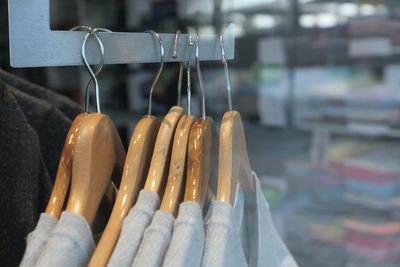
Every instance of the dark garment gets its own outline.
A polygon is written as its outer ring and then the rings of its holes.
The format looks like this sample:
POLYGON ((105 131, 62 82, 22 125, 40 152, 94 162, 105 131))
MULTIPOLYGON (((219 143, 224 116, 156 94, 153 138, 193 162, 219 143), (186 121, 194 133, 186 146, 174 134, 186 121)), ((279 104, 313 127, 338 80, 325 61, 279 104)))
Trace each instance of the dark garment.
POLYGON ((13 83, 17 88, 7 85, 0 80, 0 266, 18 266, 25 249, 25 238, 34 228, 40 214, 45 208, 51 191, 52 181, 55 176, 59 158, 71 120, 67 118, 67 112, 73 119, 80 111, 74 103, 68 108, 68 101, 48 90, 40 87, 36 92, 35 86, 22 80, 13 83), (39 100, 43 99, 49 96, 49 101, 39 100), (61 112, 59 108, 66 112, 61 112))
POLYGON ((7 86, 16 99, 18 104, 32 128, 35 130, 39 137, 39 143, 41 150, 41 154, 45 163, 49 176, 53 183, 57 170, 60 156, 65 139, 66 134, 72 122, 66 115, 56 108, 46 102, 31 96, 9 86, 7 86))
POLYGON ((14 75, 4 71, 5 70, 0 69, 0 79, 4 81, 8 85, 15 88, 29 95, 45 101, 52 105, 53 107, 57 108, 72 120, 73 120, 78 113, 82 111, 82 107, 77 104, 71 100, 52 91, 48 89, 30 82, 14 75))
POLYGON ((43 162, 40 150, 39 138, 35 130, 31 127, 13 95, 4 84, 0 84, 0 123, 1 127, 0 136, 0 167, 1 171, 0 194, 0 208, 1 212, 0 221, 0 266, 17 266, 24 250, 25 243, 24 239, 29 232, 34 228, 38 215, 38 211, 43 209, 45 202, 39 198, 43 193, 41 189, 45 184, 48 189, 50 181, 43 162))

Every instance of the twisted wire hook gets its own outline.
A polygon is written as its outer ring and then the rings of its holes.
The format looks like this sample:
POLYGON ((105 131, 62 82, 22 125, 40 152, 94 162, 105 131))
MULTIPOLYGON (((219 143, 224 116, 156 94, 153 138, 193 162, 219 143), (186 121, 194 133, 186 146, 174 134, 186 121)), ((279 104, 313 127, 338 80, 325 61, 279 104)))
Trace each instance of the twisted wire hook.
POLYGON ((149 116, 151 115, 152 107, 152 98, 153 92, 159 79, 163 69, 164 63, 164 48, 163 43, 159 35, 159 34, 154 31, 150 30, 148 30, 144 32, 146 32, 152 34, 155 39, 158 40, 160 47, 160 54, 161 58, 160 61, 160 66, 156 76, 151 86, 149 98, 148 110, 148 114, 149 116))

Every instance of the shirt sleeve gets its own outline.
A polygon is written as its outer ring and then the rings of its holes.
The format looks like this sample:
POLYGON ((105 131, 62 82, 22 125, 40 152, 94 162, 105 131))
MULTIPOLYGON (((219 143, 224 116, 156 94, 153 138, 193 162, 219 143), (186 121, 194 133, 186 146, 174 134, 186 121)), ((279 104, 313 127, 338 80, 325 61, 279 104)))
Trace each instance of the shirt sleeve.
POLYGON ((34 230, 27 236, 26 249, 23 257, 20 263, 19 267, 31 267, 35 265, 41 253, 49 238, 51 233, 56 226, 58 220, 55 218, 45 213, 42 213, 36 226, 34 230))
POLYGON ((95 247, 94 241, 90 227, 84 218, 74 213, 64 211, 61 215, 59 222, 53 231, 43 251, 38 260, 36 266, 44 267, 48 266, 69 267, 87 266, 88 263, 95 247))

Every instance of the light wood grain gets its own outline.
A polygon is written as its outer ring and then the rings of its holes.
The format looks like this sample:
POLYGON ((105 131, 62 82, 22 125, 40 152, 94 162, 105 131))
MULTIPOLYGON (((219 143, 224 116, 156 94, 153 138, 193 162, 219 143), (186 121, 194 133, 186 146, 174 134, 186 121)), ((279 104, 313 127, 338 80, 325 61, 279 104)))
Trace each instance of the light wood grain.
POLYGON ((67 211, 75 213, 84 217, 89 224, 91 224, 99 206, 115 167, 122 169, 124 164, 125 156, 125 151, 115 126, 109 118, 109 117, 103 114, 94 113, 90 114, 86 114, 78 126, 77 137, 75 146, 70 193, 66 209, 67 211))
POLYGON ((173 106, 164 118, 161 124, 157 137, 152 157, 150 166, 146 180, 145 189, 149 191, 155 192, 159 195, 161 200, 164 191, 167 178, 169 165, 170 161, 171 151, 174 133, 179 120, 184 113, 183 108, 178 106, 173 106))
POLYGON ((170 165, 166 187, 161 204, 160 209, 176 216, 178 209, 179 205, 183 198, 184 187, 186 175, 186 169, 188 145, 189 136, 191 127, 195 120, 195 117, 190 115, 185 115, 180 118, 175 134, 173 141, 172 151, 170 165))
POLYGON ((243 123, 240 114, 236 111, 229 111, 224 114, 220 129, 219 156, 218 179, 218 183, 216 199, 222 201, 227 202, 233 205, 235 200, 235 194, 237 185, 240 184, 240 186, 245 193, 254 193, 255 191, 254 183, 252 177, 252 173, 248 155, 243 123))
POLYGON ((184 197, 184 201, 193 201, 197 203, 203 208, 208 191, 211 171, 212 155, 212 148, 214 141, 216 135, 212 118, 208 117, 205 119, 197 119, 194 123, 191 128, 188 145, 187 173, 184 197))
POLYGON ((89 266, 106 266, 115 246, 119 236, 124 218, 126 217, 134 202, 137 198, 139 191, 143 187, 150 163, 157 134, 160 124, 156 118, 152 116, 144 116, 138 123, 132 135, 126 158, 124 169, 116 201, 112 210, 112 212, 105 229, 90 261, 89 266))
POLYGON ((45 212, 55 218, 59 218, 63 208, 66 197, 69 187, 72 175, 72 162, 76 140, 79 125, 81 121, 86 115, 83 113, 77 116, 74 120, 67 134, 66 138, 60 158, 59 162, 56 176, 54 184, 45 212))

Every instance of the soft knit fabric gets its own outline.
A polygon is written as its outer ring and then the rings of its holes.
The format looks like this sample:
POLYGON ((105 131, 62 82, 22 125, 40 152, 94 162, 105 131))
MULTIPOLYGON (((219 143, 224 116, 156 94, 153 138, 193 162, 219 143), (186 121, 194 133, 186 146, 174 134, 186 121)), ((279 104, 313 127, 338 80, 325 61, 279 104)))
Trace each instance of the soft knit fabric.
POLYGON ((71 212, 64 211, 61 215, 59 222, 51 234, 50 238, 46 244, 37 262, 36 266, 41 267, 55 267, 53 266, 62 267, 79 267, 87 266, 95 247, 95 245, 90 227, 83 217, 71 212))
POLYGON ((200 266, 202 261, 205 239, 205 234, 201 207, 196 203, 191 201, 187 201, 180 204, 178 216, 174 223, 172 239, 163 262, 163 266, 168 267, 184 267, 189 266, 193 267, 200 266))
POLYGON ((213 266, 240 267, 244 266, 265 267, 297 267, 296 263, 279 236, 274 226, 268 204, 264 196, 257 176, 253 172, 253 177, 256 188, 255 196, 255 204, 250 207, 244 204, 250 200, 245 200, 245 196, 240 187, 237 188, 234 207, 228 203, 216 200, 213 201, 210 215, 206 224, 206 240, 205 249, 202 266, 212 267, 213 266), (248 228, 253 230, 255 234, 251 237, 245 229, 248 222, 248 228), (248 214, 252 214, 250 220, 247 219, 248 214), (252 248, 248 248, 249 244, 253 244, 252 248))
POLYGON ((149 227, 145 231, 143 238, 143 240, 132 266, 135 267, 147 266, 148 267, 158 267, 162 264, 164 257, 169 245, 171 240, 174 217, 169 213, 159 210, 155 214, 151 223, 149 227))
POLYGON ((42 213, 38 222, 35 228, 35 230, 28 235, 26 245, 26 249, 22 260, 19 266, 22 267, 34 267, 42 251, 50 237, 51 233, 54 229, 58 221, 57 219, 45 213, 42 213))
POLYGON ((119 238, 115 248, 107 266, 110 267, 129 267, 132 265, 133 261, 136 256, 143 238, 145 230, 151 222, 155 211, 159 206, 160 203, 158 194, 144 189, 140 191, 138 199, 126 218, 124 220, 119 238))

